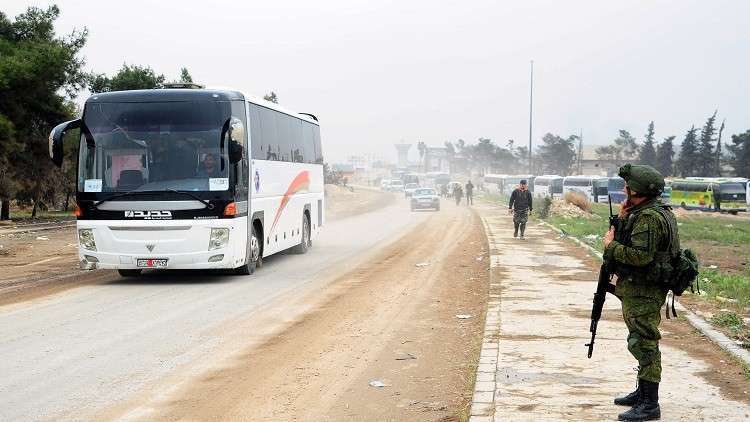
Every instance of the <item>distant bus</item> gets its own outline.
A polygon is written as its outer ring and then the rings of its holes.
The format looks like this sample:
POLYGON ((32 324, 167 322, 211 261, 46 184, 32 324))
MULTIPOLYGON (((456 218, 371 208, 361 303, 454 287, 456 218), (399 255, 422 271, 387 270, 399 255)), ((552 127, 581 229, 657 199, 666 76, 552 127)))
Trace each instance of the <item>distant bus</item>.
POLYGON ((613 203, 620 204, 626 199, 627 195, 625 191, 625 180, 618 176, 614 177, 610 177, 608 180, 608 195, 610 196, 613 203))
POLYGON ((734 213, 748 210, 747 197, 747 179, 737 178, 687 178, 685 179, 675 179, 672 183, 672 190, 670 198, 670 204, 688 209, 719 210, 734 213))
POLYGON ((608 178, 599 176, 569 176, 564 178, 563 183, 563 195, 568 192, 576 191, 585 195, 593 202, 608 202, 608 178))
POLYGON ((498 194, 502 192, 502 186, 504 178, 508 175, 500 174, 485 174, 482 179, 483 186, 485 191, 492 193, 498 194))
POLYGON ((510 196, 515 188, 519 185, 521 180, 527 180, 529 190, 533 192, 533 188, 535 176, 531 175, 507 175, 502 179, 501 188, 501 193, 505 195, 510 196))
POLYGON ((534 196, 541 197, 550 197, 554 199, 562 197, 563 189, 563 182, 564 178, 562 176, 552 175, 541 175, 543 176, 538 176, 534 179, 533 188, 534 196))

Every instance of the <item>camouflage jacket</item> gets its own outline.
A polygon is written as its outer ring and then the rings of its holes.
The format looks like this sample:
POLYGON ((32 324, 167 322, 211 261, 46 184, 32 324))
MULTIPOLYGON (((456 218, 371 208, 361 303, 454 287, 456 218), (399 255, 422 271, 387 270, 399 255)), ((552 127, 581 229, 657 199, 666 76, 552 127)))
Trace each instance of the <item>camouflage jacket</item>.
POLYGON ((676 230, 676 221, 671 211, 660 211, 661 204, 654 199, 633 207, 629 212, 624 224, 617 236, 618 240, 612 241, 604 251, 604 259, 618 276, 615 294, 619 297, 632 296, 649 297, 663 301, 666 293, 662 283, 666 273, 671 271, 671 262, 670 255, 679 250, 679 241, 676 230))

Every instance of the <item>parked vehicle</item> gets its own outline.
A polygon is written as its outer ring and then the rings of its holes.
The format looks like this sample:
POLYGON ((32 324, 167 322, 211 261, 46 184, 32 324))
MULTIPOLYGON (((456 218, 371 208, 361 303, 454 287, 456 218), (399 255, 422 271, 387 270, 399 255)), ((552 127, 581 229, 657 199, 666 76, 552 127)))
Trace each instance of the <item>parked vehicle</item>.
POLYGON ((440 208, 440 200, 437 191, 432 188, 418 188, 413 192, 411 199, 411 211, 414 211, 418 209, 433 209, 439 212, 440 208))
POLYGON ((538 176, 534 179, 533 190, 534 196, 541 198, 546 197, 550 197, 554 199, 558 199, 562 197, 563 189, 563 177, 555 175, 541 175, 543 176, 538 176))
POLYGON ((390 185, 389 183, 388 191, 393 192, 403 192, 404 190, 404 185, 403 181, 399 180, 391 180, 390 185))
POLYGON ((563 195, 568 192, 572 191, 576 191, 585 195, 593 202, 608 202, 608 185, 609 181, 607 177, 599 176, 569 176, 564 178, 563 183, 563 195))
POLYGON ((411 196, 416 189, 420 187, 417 183, 407 183, 404 188, 404 193, 407 198, 411 196))
POLYGON ((687 178, 673 180, 670 201, 672 205, 690 209, 725 211, 735 214, 740 211, 748 211, 747 197, 748 189, 748 180, 743 178, 687 178))
POLYGON ((608 178, 608 194, 611 198, 613 204, 619 204, 625 201, 627 197, 625 190, 625 180, 618 176, 608 178))

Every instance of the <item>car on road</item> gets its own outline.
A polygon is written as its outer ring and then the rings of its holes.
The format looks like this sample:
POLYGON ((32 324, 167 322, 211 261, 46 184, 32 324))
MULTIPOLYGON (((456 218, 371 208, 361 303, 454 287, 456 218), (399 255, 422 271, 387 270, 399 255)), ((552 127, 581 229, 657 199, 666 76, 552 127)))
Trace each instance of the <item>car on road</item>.
POLYGON ((417 183, 407 183, 404 188, 405 197, 410 197, 413 193, 413 192, 420 187, 417 183))
POLYGON ((418 188, 413 192, 411 199, 411 211, 414 211, 418 209, 433 209, 439 212, 440 208, 440 200, 437 191, 432 188, 418 188))
POLYGON ((399 180, 391 180, 391 182, 388 188, 389 191, 394 192, 403 192, 404 190, 404 185, 403 181, 399 180))

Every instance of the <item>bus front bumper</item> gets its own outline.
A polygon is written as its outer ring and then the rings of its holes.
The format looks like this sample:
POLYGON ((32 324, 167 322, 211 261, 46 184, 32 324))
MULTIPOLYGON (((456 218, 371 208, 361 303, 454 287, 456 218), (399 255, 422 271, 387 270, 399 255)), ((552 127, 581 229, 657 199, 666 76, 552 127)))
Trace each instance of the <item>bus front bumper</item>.
POLYGON ((85 249, 79 242, 79 262, 82 269, 230 269, 239 267, 244 263, 247 240, 247 225, 246 218, 217 220, 123 221, 78 221, 78 230, 87 229, 92 230, 96 245, 96 250, 85 249), (212 229, 229 229, 229 240, 221 247, 209 251, 209 245, 212 229))

